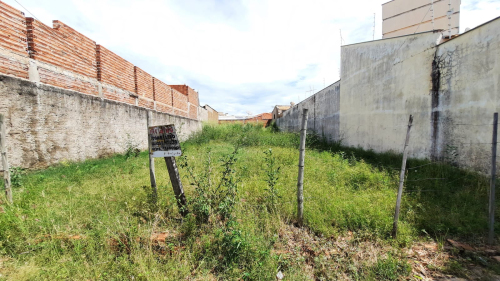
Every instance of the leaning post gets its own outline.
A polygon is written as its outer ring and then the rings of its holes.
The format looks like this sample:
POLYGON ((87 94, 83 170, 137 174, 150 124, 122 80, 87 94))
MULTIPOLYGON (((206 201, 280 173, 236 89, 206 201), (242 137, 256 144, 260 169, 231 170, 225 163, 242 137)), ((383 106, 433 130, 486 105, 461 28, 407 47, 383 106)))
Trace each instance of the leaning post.
POLYGON ((496 167, 496 163, 497 141, 498 119, 498 113, 494 113, 493 127, 492 144, 491 172, 489 202, 489 225, 488 244, 493 246, 494 240, 494 231, 495 209, 495 201, 496 167))
POLYGON ((398 192, 396 205, 393 224, 392 237, 395 238, 397 237, 398 225, 401 201, 403 189, 407 158, 408 150, 407 148, 409 143, 411 127, 412 127, 413 117, 414 116, 410 115, 408 125, 405 143, 403 151, 403 157, 401 170, 400 175, 400 179, 398 192))
POLYGON ((184 218, 189 212, 187 207, 187 203, 179 173, 178 168, 176 164, 175 157, 164 157, 173 189, 176 200, 181 214, 184 218))
MULTIPOLYGON (((153 202, 155 205, 157 202, 157 186, 156 182, 155 171, 154 158, 151 151, 151 139, 152 138, 148 137, 148 145, 149 163, 150 179, 152 192, 153 202)), ((147 119, 148 135, 152 121, 152 112, 148 110, 147 113, 147 119)))

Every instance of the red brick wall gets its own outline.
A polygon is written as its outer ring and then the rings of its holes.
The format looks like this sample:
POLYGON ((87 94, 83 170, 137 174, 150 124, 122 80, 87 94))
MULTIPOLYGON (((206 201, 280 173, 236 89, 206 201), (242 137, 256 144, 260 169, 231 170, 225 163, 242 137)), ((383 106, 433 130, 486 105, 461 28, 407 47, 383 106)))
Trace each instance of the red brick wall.
POLYGON ((57 44, 58 52, 60 56, 65 58, 65 65, 64 67, 72 71, 95 79, 97 75, 96 52, 96 43, 92 40, 58 20, 53 20, 53 27, 56 32, 65 43, 62 45, 57 44))
POLYGON ((94 41, 77 32, 63 23, 58 21, 54 21, 54 28, 51 28, 32 18, 26 18, 28 37, 28 47, 31 58, 58 66, 82 75, 93 78, 97 78, 96 55, 95 50, 96 46, 94 41))
POLYGON ((138 105, 139 107, 143 107, 151 109, 154 109, 154 101, 143 97, 139 97, 138 100, 138 105))
POLYGON ((173 110, 173 114, 179 116, 186 117, 186 118, 188 117, 188 113, 185 111, 184 111, 174 108, 173 110))
POLYGON ((187 90, 188 86, 186 85, 169 85, 170 87, 187 96, 188 94, 188 88, 187 90))
POLYGON ((254 124, 260 124, 264 126, 265 127, 269 126, 272 120, 272 114, 270 113, 262 113, 252 118, 240 120, 219 120, 219 124, 234 123, 241 123, 245 124, 249 123, 254 124))
POLYGON ((97 95, 99 91, 98 85, 92 82, 92 78, 102 82, 102 94, 104 98, 130 104, 136 104, 136 97, 129 92, 138 93, 138 106, 154 109, 156 100, 156 110, 195 119, 198 114, 198 93, 186 85, 178 85, 170 86, 137 67, 90 39, 60 21, 53 21, 53 27, 47 26, 33 18, 25 18, 23 13, 0 1, 0 45, 2 49, 0 55, 0 73, 7 74, 28 79, 28 57, 44 63, 37 65, 41 83, 47 84, 88 94, 97 95), (53 66, 61 67, 63 71, 53 66))
POLYGON ((153 77, 149 74, 141 69, 139 67, 135 66, 135 77, 136 93, 141 97, 149 98, 150 99, 154 99, 153 81, 153 77))
POLYGON ((195 106, 199 106, 199 104, 198 93, 188 86, 186 85, 170 85, 172 88, 188 96, 188 101, 191 103, 197 105, 195 106))
POLYGON ((26 63, 21 62, 12 58, 6 57, 0 55, 0 73, 1 73, 14 76, 21 78, 28 79, 28 64, 26 63))
POLYGON ((173 105, 174 109, 178 109, 183 111, 187 113, 188 109, 187 105, 188 99, 187 95, 184 94, 174 89, 172 89, 172 95, 173 105))
POLYGON ((162 112, 170 114, 174 114, 174 112, 172 106, 162 103, 157 101, 156 106, 156 110, 162 112))
POLYGON ((87 94, 96 95, 98 94, 98 90, 96 85, 91 83, 87 81, 82 80, 75 77, 72 77, 59 72, 55 72, 39 66, 38 70, 40 78, 40 82, 45 84, 49 84, 54 86, 76 91, 87 94))
POLYGON ((197 106, 199 106, 199 101, 198 92, 197 92, 189 87, 188 88, 188 102, 197 106))
POLYGON ((155 100, 162 103, 167 105, 172 106, 172 90, 168 85, 161 81, 155 78, 154 79, 155 100))
POLYGON ((135 97, 130 96, 127 92, 121 89, 110 87, 103 86, 102 89, 103 98, 125 103, 135 105, 135 97))
POLYGON ((96 49, 97 57, 97 77, 99 81, 106 83, 131 92, 135 92, 135 84, 134 65, 112 52, 107 49, 101 45, 97 45, 96 49))
POLYGON ((198 106, 196 105, 190 104, 189 107, 189 118, 193 119, 197 119, 198 115, 198 106))
MULTIPOLYGON (((22 57, 29 57, 27 50, 26 33, 27 33, 26 28, 25 18, 23 13, 0 1, 0 47, 13 52, 22 57)), ((28 65, 27 61, 20 61, 9 55, 4 56, 0 56, 0 73, 6 74, 26 79, 28 79, 28 65)))
POLYGON ((27 46, 27 34, 25 18, 24 14, 20 11, 0 1, 0 46, 7 49, 28 57, 27 46))

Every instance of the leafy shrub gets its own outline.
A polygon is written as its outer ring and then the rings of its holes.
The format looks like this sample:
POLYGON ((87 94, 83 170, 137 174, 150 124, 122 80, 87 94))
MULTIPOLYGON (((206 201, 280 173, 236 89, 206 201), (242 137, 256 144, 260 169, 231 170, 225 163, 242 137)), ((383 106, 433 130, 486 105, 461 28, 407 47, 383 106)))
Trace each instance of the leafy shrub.
POLYGON ((26 173, 25 169, 24 169, 20 167, 11 167, 10 170, 10 175, 11 183, 12 187, 21 187, 23 184, 26 173))
POLYGON ((270 150, 264 151, 265 156, 266 170, 266 182, 268 186, 265 190, 266 192, 265 199, 267 210, 270 212, 276 212, 278 201, 281 197, 277 188, 277 184, 281 167, 277 165, 276 160, 272 153, 272 149, 268 149, 270 150))
POLYGON ((125 145, 125 150, 124 155, 127 159, 133 157, 138 157, 140 153, 139 147, 139 143, 137 142, 127 133, 127 139, 125 145))

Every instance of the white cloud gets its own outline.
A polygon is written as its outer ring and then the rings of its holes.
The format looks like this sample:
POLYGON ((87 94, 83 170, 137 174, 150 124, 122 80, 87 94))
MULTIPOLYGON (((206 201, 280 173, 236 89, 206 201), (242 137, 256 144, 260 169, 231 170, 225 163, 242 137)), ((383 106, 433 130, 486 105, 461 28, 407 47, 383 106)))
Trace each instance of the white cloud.
MULTIPOLYGON (((18 0, 48 25, 52 19, 59 19, 143 69, 169 84, 187 84, 199 91, 201 103, 207 103, 217 110, 234 114, 269 112, 275 104, 287 104, 291 101, 302 100, 311 87, 317 90, 338 80, 340 52, 340 28, 345 44, 373 40, 373 17, 376 12, 375 39, 381 39, 381 4, 387 1, 371 0, 349 1, 313 0, 309 1, 275 0, 191 0, 175 1, 145 0, 141 1, 121 0, 56 0, 52 1, 18 0)), ((462 0, 461 29, 475 26, 499 14, 500 5, 498 1, 462 0)), ((14 0, 5 0, 9 4, 19 9, 14 0)))

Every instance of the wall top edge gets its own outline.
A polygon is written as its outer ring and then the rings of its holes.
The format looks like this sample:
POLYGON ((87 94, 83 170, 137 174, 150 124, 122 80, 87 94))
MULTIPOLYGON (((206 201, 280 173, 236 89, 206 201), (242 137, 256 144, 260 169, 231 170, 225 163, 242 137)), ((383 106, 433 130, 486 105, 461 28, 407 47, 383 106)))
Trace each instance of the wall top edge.
POLYGON ((500 16, 493 19, 475 27, 463 33, 459 34, 458 35, 458 36, 452 38, 446 41, 440 43, 438 46, 442 45, 454 40, 454 39, 462 37, 462 36, 470 33, 482 27, 492 23, 498 20, 500 20, 500 16))
POLYGON ((430 30, 432 31, 427 31, 410 34, 399 36, 388 38, 383 38, 375 40, 367 41, 356 43, 343 45, 341 46, 342 48, 356 45, 365 44, 387 40, 395 39, 405 37, 422 35, 430 33, 440 33, 444 30, 433 30, 435 31, 430 30))

